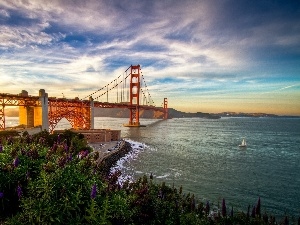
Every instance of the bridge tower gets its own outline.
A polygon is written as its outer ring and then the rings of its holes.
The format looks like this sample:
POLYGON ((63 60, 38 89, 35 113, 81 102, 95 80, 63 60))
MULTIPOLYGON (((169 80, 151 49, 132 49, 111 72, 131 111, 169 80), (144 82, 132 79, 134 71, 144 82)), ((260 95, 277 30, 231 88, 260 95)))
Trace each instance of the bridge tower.
POLYGON ((130 108, 129 106, 130 114, 129 123, 124 125, 124 126, 131 127, 139 127, 141 126, 139 120, 139 106, 140 86, 140 65, 132 66, 131 64, 130 71, 130 91, 129 89, 130 95, 130 108))
POLYGON ((164 103, 163 103, 164 105, 163 109, 164 107, 164 119, 168 119, 168 102, 167 98, 164 98, 164 103))

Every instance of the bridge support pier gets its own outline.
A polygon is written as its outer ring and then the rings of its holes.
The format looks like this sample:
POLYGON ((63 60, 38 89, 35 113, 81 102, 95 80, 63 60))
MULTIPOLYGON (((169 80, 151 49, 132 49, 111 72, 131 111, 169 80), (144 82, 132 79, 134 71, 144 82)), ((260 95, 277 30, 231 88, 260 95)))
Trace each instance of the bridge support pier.
MULTIPOLYGON (((37 126, 41 126, 43 131, 44 130, 49 130, 48 111, 48 94, 44 92, 46 91, 44 89, 40 89, 39 92, 39 99, 36 103, 36 106, 19 106, 19 124, 24 125, 28 128, 36 127, 37 126)), ((19 95, 26 97, 28 97, 28 92, 24 90, 23 90, 21 94, 19 95)))
MULTIPOLYGON (((25 101, 24 103, 26 104, 24 105, 19 106, 19 123, 20 125, 24 125, 26 128, 30 128, 34 127, 34 107, 32 106, 28 106, 25 101)), ((28 97, 28 92, 24 90, 21 91, 20 96, 24 97, 28 97)))
POLYGON ((49 127, 48 110, 48 93, 46 93, 44 89, 40 89, 39 92, 39 99, 41 106, 40 108, 41 112, 41 116, 42 122, 41 120, 42 130, 44 130, 49 131, 49 127))

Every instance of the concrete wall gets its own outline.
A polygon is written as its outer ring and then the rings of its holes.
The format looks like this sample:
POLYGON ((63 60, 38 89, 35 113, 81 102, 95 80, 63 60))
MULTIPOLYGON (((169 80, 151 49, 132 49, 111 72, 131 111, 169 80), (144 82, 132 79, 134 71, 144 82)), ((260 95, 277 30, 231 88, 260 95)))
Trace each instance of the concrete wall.
POLYGON ((102 142, 108 142, 112 141, 111 138, 111 133, 109 132, 104 131, 101 131, 97 132, 79 132, 83 134, 85 138, 89 143, 102 142))
MULTIPOLYGON (((102 129, 98 129, 84 130, 71 129, 72 132, 79 133, 83 134, 88 143, 104 142, 117 141, 121 139, 121 131, 119 130, 102 129)), ((55 130, 54 133, 62 133, 65 131, 63 130, 55 130)))

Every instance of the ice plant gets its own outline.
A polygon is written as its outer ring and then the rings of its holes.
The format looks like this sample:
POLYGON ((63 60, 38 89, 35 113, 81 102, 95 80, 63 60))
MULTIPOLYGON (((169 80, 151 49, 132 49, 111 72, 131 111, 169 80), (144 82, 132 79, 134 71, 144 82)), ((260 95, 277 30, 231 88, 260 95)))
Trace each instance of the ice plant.
POLYGON ((20 198, 21 198, 23 193, 20 185, 18 185, 17 190, 17 194, 20 200, 20 198))
POLYGON ((94 199, 96 196, 97 192, 97 188, 96 184, 94 184, 91 191, 91 199, 94 199))

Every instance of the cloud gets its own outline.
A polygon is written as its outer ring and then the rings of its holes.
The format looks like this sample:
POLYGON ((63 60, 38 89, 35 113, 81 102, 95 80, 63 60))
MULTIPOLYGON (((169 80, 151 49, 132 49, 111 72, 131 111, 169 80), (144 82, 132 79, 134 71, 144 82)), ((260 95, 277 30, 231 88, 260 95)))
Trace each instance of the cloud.
POLYGON ((10 14, 5 10, 4 9, 0 9, 0 17, 5 17, 3 18, 7 17, 10 17, 10 14))
POLYGON ((289 88, 300 86, 300 83, 297 84, 286 86, 278 90, 290 89, 289 88))
MULTIPOLYGON (((291 6, 277 2, 262 1, 258 2, 239 2, 228 0, 199 1, 195 0, 181 1, 177 0, 167 1, 113 0, 109 1, 101 0, 73 0, 33 1, 3 0, 0 4, 0 27, 1 31, 0 42, 0 77, 5 77, 0 83, 4 91, 19 91, 20 86, 34 90, 32 86, 44 88, 52 95, 64 93, 70 95, 87 95, 91 89, 96 90, 123 73, 129 65, 140 64, 145 78, 155 97, 163 94, 205 96, 234 92, 239 92, 239 88, 251 93, 255 90, 270 89, 269 83, 276 83, 274 79, 284 76, 288 79, 299 80, 300 50, 299 44, 300 34, 300 27, 299 5, 292 2, 291 6)), ((287 88, 291 83, 285 82, 287 88)))
POLYGON ((0 48, 5 49, 12 48, 10 47, 17 48, 23 48, 27 46, 35 47, 37 45, 46 45, 50 43, 54 40, 60 39, 61 37, 55 35, 53 36, 49 35, 41 31, 44 30, 37 27, 16 28, 5 26, 0 26, 1 31, 2 30, 3 34, 0 38, 0 48))

